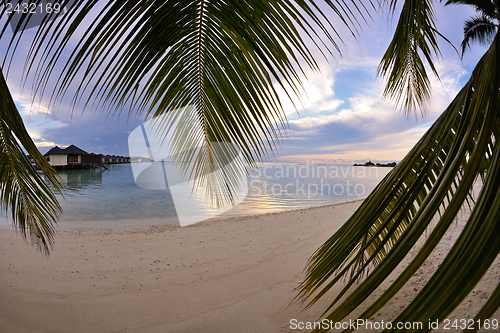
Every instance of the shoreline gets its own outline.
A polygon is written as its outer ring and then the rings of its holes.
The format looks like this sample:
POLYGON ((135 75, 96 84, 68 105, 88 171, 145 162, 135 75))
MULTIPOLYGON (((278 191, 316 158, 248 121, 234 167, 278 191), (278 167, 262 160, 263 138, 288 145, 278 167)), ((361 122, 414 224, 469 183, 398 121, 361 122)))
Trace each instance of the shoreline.
MULTIPOLYGON (((53 252, 46 257, 24 241, 21 235, 12 229, 0 228, 0 331, 16 333, 33 332, 117 332, 152 332, 187 333, 236 332, 240 333, 273 332, 306 332, 291 328, 290 321, 309 322, 317 320, 332 298, 331 293, 309 309, 304 310, 299 303, 293 302, 298 284, 303 280, 305 267, 309 256, 341 226, 362 203, 359 201, 244 217, 217 217, 186 227, 163 226, 122 230, 100 229, 76 229, 57 232, 53 252)), ((445 255, 463 227, 467 214, 461 214, 423 266, 390 303, 374 316, 374 320, 391 320, 402 310, 423 286, 445 255)), ((449 318, 472 318, 494 289, 500 276, 500 263, 498 259, 472 293, 449 318)), ((371 298, 379 294, 395 276, 390 276, 371 298)), ((397 269, 399 273, 411 258, 407 258, 397 269)), ((332 289, 333 293, 343 288, 342 283, 332 289)), ((499 311, 492 318, 500 319, 499 311)))
MULTIPOLYGON (((135 218, 128 219, 82 220, 72 220, 60 221, 56 226, 56 232, 60 232, 76 230, 92 230, 121 231, 149 229, 158 227, 181 228, 176 217, 169 217, 149 217, 141 219, 135 218), (70 224, 78 224, 78 226, 68 225, 70 224), (138 224, 137 221, 145 221, 138 224), (92 226, 93 223, 100 226, 92 226)), ((260 217, 272 214, 279 214, 305 210, 317 209, 351 203, 362 202, 367 198, 360 198, 348 201, 301 208, 294 208, 271 212, 251 214, 243 214, 241 215, 228 213, 231 211, 225 212, 194 224, 182 227, 183 228, 204 223, 209 221, 213 222, 231 219, 236 219, 260 217)), ((10 222, 2 217, 0 219, 0 230, 5 229, 10 229, 15 230, 10 222)))
POLYGON ((62 231, 57 233, 54 248, 50 256, 46 257, 24 241, 20 233, 4 228, 0 229, 0 272, 0 332, 158 332, 180 333, 195 332, 287 332, 290 319, 317 315, 290 304, 296 294, 295 289, 303 277, 302 272, 309 257, 353 212, 360 203, 344 203, 338 205, 245 217, 212 219, 186 227, 159 227, 120 231, 87 229, 62 231))

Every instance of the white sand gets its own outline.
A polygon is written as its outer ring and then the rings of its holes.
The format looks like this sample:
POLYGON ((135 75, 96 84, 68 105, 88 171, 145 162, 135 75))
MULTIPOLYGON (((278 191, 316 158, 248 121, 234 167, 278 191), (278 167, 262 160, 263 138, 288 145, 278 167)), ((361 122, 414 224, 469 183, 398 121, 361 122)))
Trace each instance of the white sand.
MULTIPOLYGON (((345 222, 359 205, 358 202, 259 216, 213 220, 184 228, 160 227, 138 230, 65 230, 58 233, 54 250, 50 256, 46 257, 24 242, 22 236, 10 229, 0 228, 0 332, 176 332, 180 333, 239 332, 301 332, 290 328, 290 320, 315 321, 327 303, 325 299, 312 308, 302 312, 298 304, 289 304, 296 294, 295 289, 304 276, 303 271, 308 257, 345 222)), ((449 248, 449 240, 458 234, 462 221, 452 228, 446 244, 442 245, 419 272, 397 296, 376 318, 393 318, 417 292, 449 248)), ((473 297, 467 300, 453 315, 457 318, 473 317, 498 282, 500 267, 497 261, 490 273, 481 283, 473 297)))

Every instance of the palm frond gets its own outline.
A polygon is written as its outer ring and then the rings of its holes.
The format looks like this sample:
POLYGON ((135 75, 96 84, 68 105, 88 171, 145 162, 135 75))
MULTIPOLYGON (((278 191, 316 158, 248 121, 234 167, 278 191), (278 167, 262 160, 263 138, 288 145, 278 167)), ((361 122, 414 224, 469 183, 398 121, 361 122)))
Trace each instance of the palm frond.
POLYGON ((497 30, 497 27, 493 21, 487 16, 482 15, 474 17, 465 21, 464 26, 464 38, 461 44, 462 57, 468 47, 470 47, 470 42, 473 41, 480 42, 478 43, 489 45, 497 30))
MULTIPOLYGON (((156 117, 177 109, 195 106, 198 126, 202 132, 202 147, 192 161, 199 163, 195 174, 210 174, 205 168, 220 167, 215 149, 210 148, 213 142, 233 143, 240 149, 245 160, 252 164, 277 145, 281 137, 280 131, 287 128, 282 102, 276 87, 282 87, 289 96, 302 94, 302 75, 304 65, 318 71, 318 66, 306 42, 311 42, 321 53, 332 52, 325 46, 328 40, 339 53, 341 40, 326 16, 314 1, 302 0, 232 0, 224 1, 192 0, 148 0, 138 1, 116 0, 106 2, 104 7, 98 0, 76 0, 70 5, 67 13, 59 20, 49 21, 36 32, 25 69, 35 77, 34 91, 43 96, 58 62, 66 65, 57 75, 57 83, 53 91, 51 101, 56 104, 67 94, 72 82, 78 82, 72 102, 73 108, 81 103, 109 111, 110 116, 124 111, 146 117, 156 117), (67 60, 61 60, 71 38, 78 31, 83 34, 67 60), (94 16, 89 26, 77 29, 94 16)), ((361 25, 358 19, 370 14, 362 1, 348 1, 324 1, 354 34, 361 25)), ((191 134, 196 142, 198 132, 185 127, 187 137, 191 134)), ((164 126, 159 135, 166 136, 169 126, 164 126)), ((8 55, 14 55, 14 46, 8 55)))
POLYGON ((448 0, 445 4, 445 6, 452 4, 459 5, 468 5, 474 7, 475 10, 482 15, 490 18, 494 18, 498 16, 498 10, 497 5, 495 0, 448 0))
POLYGON ((53 241, 54 231, 54 226, 61 212, 61 208, 53 192, 28 160, 22 148, 35 160, 38 166, 56 190, 61 191, 61 186, 54 170, 40 153, 31 139, 25 128, 20 115, 9 92, 3 73, 0 76, 0 204, 7 213, 10 209, 13 225, 19 229, 24 237, 30 236, 32 243, 36 244, 38 248, 48 254, 53 241))
MULTIPOLYGON (((325 295, 341 278, 348 276, 347 284, 325 312, 327 320, 340 321, 360 306, 408 254, 434 218, 438 220, 424 244, 408 266, 384 293, 365 310, 359 318, 370 318, 393 297, 418 269, 437 245, 467 199, 478 176, 487 168, 483 186, 464 229, 447 256, 432 277, 408 307, 393 322, 426 322, 430 319, 444 319, 471 291, 500 251, 500 184, 500 147, 498 140, 500 133, 499 101, 500 77, 500 38, 497 34, 493 44, 477 65, 470 79, 450 105, 405 158, 391 171, 354 214, 330 239, 317 250, 309 260, 306 279, 302 282, 298 296, 304 301, 310 297, 309 306, 325 295), (347 290, 366 273, 366 278, 340 303, 347 290), (370 264, 374 270, 368 272, 370 264)), ((499 288, 475 318, 487 319, 500 304, 499 288)), ((431 330, 425 327, 423 332, 431 330)), ((320 329, 313 332, 324 332, 320 329)))
MULTIPOLYGON (((387 83, 384 92, 384 96, 394 101, 408 115, 415 110, 420 109, 423 115, 427 111, 430 95, 430 83, 425 65, 426 63, 435 75, 439 76, 433 62, 434 58, 440 55, 436 37, 438 35, 434 20, 434 1, 430 0, 422 1, 405 1, 400 14, 398 23, 393 38, 378 67, 378 74, 386 79, 387 83)), ((397 0, 392 0, 390 6, 394 12, 397 0)))

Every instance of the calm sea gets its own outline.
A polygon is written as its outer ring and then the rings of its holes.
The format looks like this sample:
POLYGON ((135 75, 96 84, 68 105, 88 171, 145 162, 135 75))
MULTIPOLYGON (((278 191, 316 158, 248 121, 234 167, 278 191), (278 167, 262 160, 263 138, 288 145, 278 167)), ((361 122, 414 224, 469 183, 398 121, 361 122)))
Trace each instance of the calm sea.
MULTIPOLYGON (((113 225, 121 225, 132 226, 138 223, 142 226, 175 223, 177 217, 170 191, 165 189, 159 190, 144 189, 136 185, 130 164, 109 165, 108 170, 71 170, 59 172, 66 193, 65 198, 58 197, 64 211, 59 225, 63 227, 105 227, 113 225)), ((244 200, 234 208, 224 213, 224 216, 251 215, 351 201, 366 197, 371 191, 392 168, 377 168, 308 164, 279 164, 269 163, 260 165, 258 169, 252 171, 248 180, 248 194, 244 200)))

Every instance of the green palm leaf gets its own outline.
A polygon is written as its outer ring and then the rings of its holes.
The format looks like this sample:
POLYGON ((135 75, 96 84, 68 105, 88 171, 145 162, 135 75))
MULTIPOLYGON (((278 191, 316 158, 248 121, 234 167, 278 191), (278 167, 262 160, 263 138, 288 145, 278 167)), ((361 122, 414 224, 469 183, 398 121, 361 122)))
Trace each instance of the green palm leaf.
MULTIPOLYGON (((439 75, 433 63, 434 58, 440 55, 436 37, 438 33, 435 27, 433 6, 435 1, 429 0, 421 1, 405 1, 399 19, 393 38, 379 65, 378 73, 387 79, 387 84, 383 95, 395 101, 397 105, 401 106, 406 114, 410 114, 414 110, 420 108, 422 114, 425 114, 430 96, 430 83, 425 66, 425 62, 435 75, 439 75)), ((393 12, 396 7, 397 0, 392 0, 388 3, 393 12)))
MULTIPOLYGON (((323 40, 331 42, 335 50, 340 51, 335 30, 315 2, 304 0, 229 0, 224 2, 201 0, 155 0, 139 1, 117 0, 106 2, 104 7, 96 0, 85 1, 77 0, 60 20, 49 21, 39 29, 34 39, 26 69, 35 79, 34 91, 43 96, 57 63, 63 62, 66 66, 57 76, 57 84, 52 90, 52 102, 58 104, 74 82, 79 82, 74 88, 73 106, 91 103, 94 108, 106 109, 110 115, 124 111, 145 117, 165 115, 170 111, 192 105, 196 112, 196 119, 177 129, 176 137, 184 137, 185 145, 176 144, 172 154, 180 157, 183 149, 201 141, 201 149, 186 162, 178 160, 185 174, 198 178, 220 168, 225 160, 211 145, 217 142, 234 143, 241 151, 245 161, 252 164, 279 143, 281 130, 287 129, 284 111, 277 87, 283 88, 289 96, 301 95, 303 66, 319 69, 306 41, 322 52, 330 52, 323 40), (72 36, 81 25, 84 32, 67 60, 60 60, 72 36), (87 28, 89 17, 95 17, 87 28)), ((326 0, 327 4, 353 32, 360 26, 357 18, 369 13, 362 3, 354 0, 349 3, 326 0)), ((245 169, 241 169, 224 175, 218 189, 228 189, 215 202, 232 200, 233 187, 243 179, 245 169)), ((158 136, 165 138, 175 117, 166 117, 167 121, 159 127, 158 136)), ((14 46, 10 51, 11 57, 15 51, 14 46)), ((13 40, 22 36, 22 30, 13 40)))
POLYGON ((28 160, 22 148, 34 159, 39 167, 56 190, 61 191, 61 186, 53 169, 40 153, 31 139, 25 128, 20 115, 9 92, 3 73, 0 76, 0 203, 7 213, 10 209, 13 225, 19 229, 24 237, 30 236, 32 243, 47 254, 53 242, 54 230, 54 225, 57 221, 58 216, 61 212, 61 208, 53 192, 28 160))
POLYGON ((496 33, 497 27, 493 21, 488 17, 483 15, 474 17, 468 20, 464 24, 464 39, 461 44, 462 52, 462 57, 467 47, 470 47, 470 41, 476 41, 483 44, 490 44, 492 39, 496 33))
POLYGON ((468 5, 473 7, 481 16, 485 16, 490 18, 494 18, 498 16, 498 0, 448 0, 445 5, 455 4, 456 5, 468 5))
MULTIPOLYGON (((497 170, 500 166, 500 147, 498 140, 500 133, 499 101, 500 77, 500 38, 498 34, 493 43, 476 67, 469 81, 441 116, 396 168, 386 176, 355 213, 332 237, 313 254, 308 264, 308 273, 300 288, 298 296, 304 301, 310 297, 309 306, 325 295, 341 278, 348 277, 347 284, 323 314, 331 321, 340 321, 360 306, 408 254, 434 218, 438 217, 438 221, 425 243, 405 270, 379 298, 369 305, 359 318, 370 318, 393 297, 418 269, 439 242, 461 208, 467 201, 473 185, 486 166, 484 182, 466 226, 447 256, 429 281, 412 302, 393 322, 426 322, 430 319, 444 319, 469 294, 500 251, 500 178, 497 170), (368 275, 341 303, 341 298, 364 273, 368 275)), ((500 305, 499 287, 475 318, 487 319, 500 305)), ((431 330, 424 326, 424 331, 431 330)))

